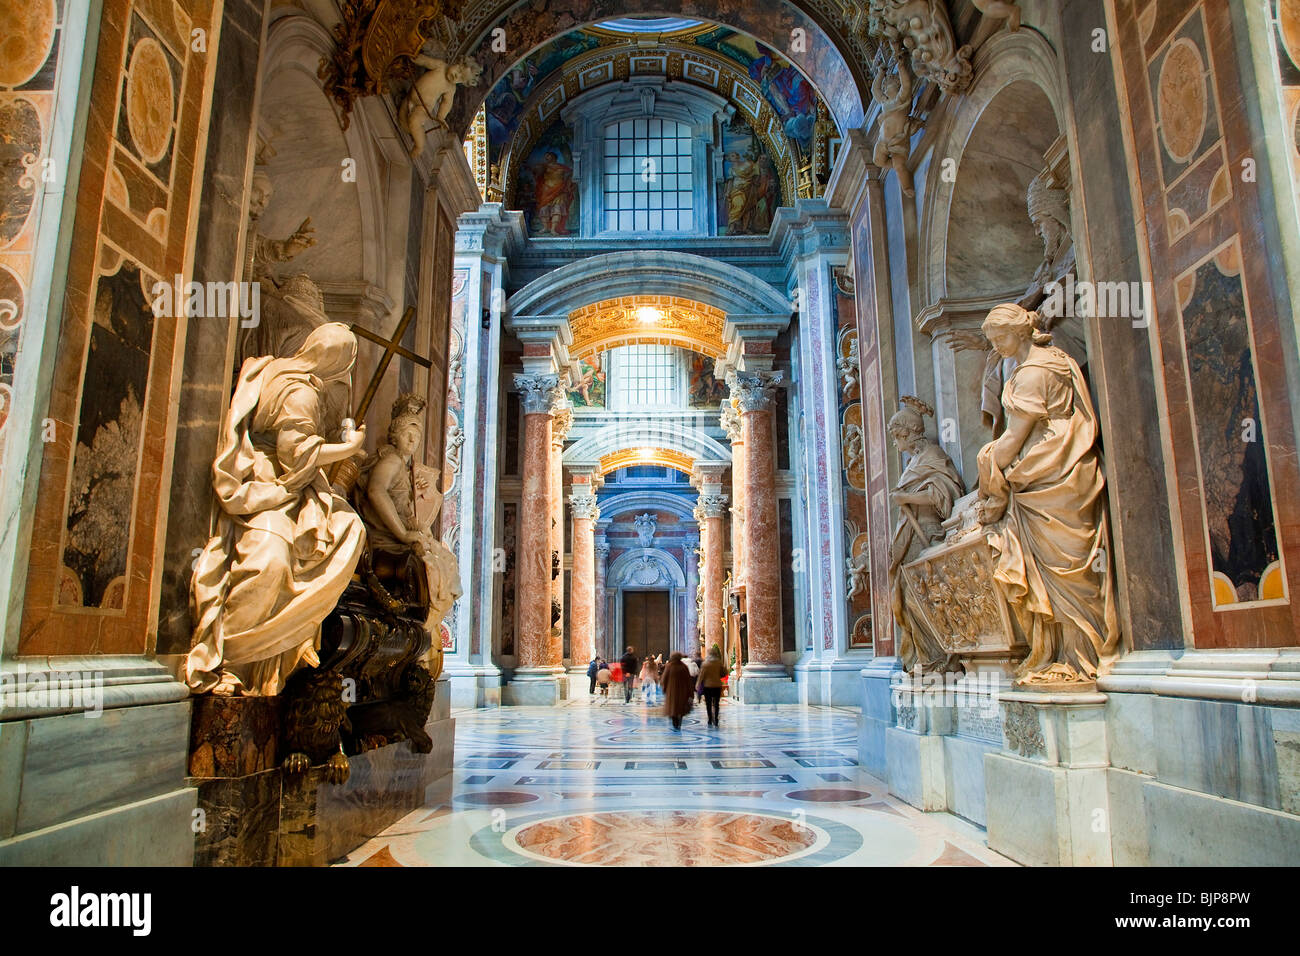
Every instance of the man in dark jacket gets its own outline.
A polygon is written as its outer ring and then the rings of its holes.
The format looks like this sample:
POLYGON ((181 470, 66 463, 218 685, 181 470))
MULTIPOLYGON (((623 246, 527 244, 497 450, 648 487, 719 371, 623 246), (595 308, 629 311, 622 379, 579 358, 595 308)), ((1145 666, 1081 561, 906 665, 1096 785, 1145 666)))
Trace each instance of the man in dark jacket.
POLYGON ((628 646, 625 654, 620 661, 624 674, 624 683, 625 703, 630 703, 632 696, 634 684, 639 666, 639 660, 634 651, 633 647, 628 646))
POLYGON ((589 677, 590 685, 589 694, 594 696, 596 688, 597 676, 600 664, 598 655, 593 657, 587 670, 587 676, 589 677))

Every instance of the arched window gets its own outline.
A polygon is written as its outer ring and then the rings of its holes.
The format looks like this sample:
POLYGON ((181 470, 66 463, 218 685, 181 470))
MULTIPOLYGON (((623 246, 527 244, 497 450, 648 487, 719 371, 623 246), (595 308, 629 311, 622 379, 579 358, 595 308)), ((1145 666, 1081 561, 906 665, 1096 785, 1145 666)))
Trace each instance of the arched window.
POLYGON ((606 125, 604 139, 604 230, 614 232, 691 232, 695 230, 693 149, 690 126, 668 119, 647 118, 624 120, 606 125))

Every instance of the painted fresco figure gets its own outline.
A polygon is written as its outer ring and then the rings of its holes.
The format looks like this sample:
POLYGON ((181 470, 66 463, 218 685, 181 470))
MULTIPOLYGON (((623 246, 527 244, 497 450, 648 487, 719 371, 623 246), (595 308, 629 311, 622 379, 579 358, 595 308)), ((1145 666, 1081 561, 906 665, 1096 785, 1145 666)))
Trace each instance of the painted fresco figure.
POLYGON ((557 236, 569 236, 568 220, 576 192, 571 167, 561 162, 556 152, 547 151, 541 163, 531 167, 534 183, 533 195, 534 203, 534 221, 540 224, 539 233, 557 236))

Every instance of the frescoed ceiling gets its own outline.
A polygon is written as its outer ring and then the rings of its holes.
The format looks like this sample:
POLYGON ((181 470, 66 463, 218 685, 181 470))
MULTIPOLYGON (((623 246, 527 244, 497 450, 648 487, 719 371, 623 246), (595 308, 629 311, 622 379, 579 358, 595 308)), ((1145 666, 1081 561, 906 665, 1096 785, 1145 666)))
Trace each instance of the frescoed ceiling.
MULTIPOLYGON (((656 49, 645 45, 646 36, 652 36, 677 49, 709 51, 734 64, 760 91, 785 136, 806 153, 811 145, 819 104, 818 94, 799 70, 778 53, 747 36, 729 28, 703 22, 675 18, 650 21, 632 20, 609 21, 566 34, 544 45, 514 66, 489 93, 485 102, 490 162, 494 163, 519 126, 530 96, 574 59, 597 50, 621 53, 620 48, 646 56, 656 49)), ((688 71, 682 78, 690 82, 694 78, 688 71)))

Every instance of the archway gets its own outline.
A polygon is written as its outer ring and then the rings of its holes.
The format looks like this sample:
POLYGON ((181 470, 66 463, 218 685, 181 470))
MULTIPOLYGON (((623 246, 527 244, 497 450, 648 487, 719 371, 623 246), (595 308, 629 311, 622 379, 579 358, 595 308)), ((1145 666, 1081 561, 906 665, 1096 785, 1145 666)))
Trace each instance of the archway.
MULTIPOLYGON (((824 15, 807 13, 803 8, 815 6, 805 0, 787 0, 771 5, 744 4, 733 7, 712 6, 704 12, 691 0, 654 0, 653 7, 635 11, 640 16, 701 18, 734 29, 782 52, 819 91, 841 131, 861 126, 870 97, 869 77, 863 65, 871 61, 863 39, 852 31, 830 28, 824 15)), ((464 134, 488 92, 509 70, 544 43, 571 31, 628 15, 629 11, 623 0, 570 0, 547 3, 483 0, 474 11, 466 11, 465 22, 473 25, 451 51, 453 57, 471 56, 484 68, 479 82, 470 94, 460 97, 449 118, 450 126, 464 134)))

